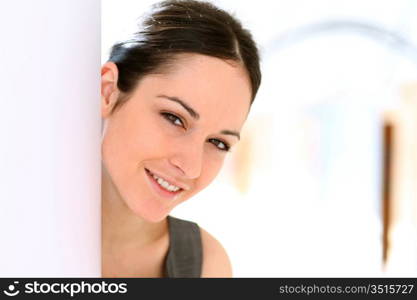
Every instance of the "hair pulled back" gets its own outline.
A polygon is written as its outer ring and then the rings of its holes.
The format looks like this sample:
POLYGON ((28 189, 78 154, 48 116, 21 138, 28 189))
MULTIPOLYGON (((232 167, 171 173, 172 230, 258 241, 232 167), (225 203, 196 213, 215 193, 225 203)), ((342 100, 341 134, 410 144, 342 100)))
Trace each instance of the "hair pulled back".
MULTIPOLYGON (((131 39, 114 44, 111 50, 109 60, 117 65, 119 73, 117 85, 122 94, 127 95, 132 92, 136 85, 144 76, 163 72, 170 64, 174 63, 178 54, 187 53, 201 54, 241 63, 247 71, 250 80, 252 91, 251 105, 254 100, 261 81, 258 49, 249 31, 243 28, 240 22, 228 13, 209 3, 191 0, 167 0, 154 5, 151 13, 144 18, 139 31, 135 33, 131 39)), ((114 109, 127 99, 122 97, 117 102, 114 109)))

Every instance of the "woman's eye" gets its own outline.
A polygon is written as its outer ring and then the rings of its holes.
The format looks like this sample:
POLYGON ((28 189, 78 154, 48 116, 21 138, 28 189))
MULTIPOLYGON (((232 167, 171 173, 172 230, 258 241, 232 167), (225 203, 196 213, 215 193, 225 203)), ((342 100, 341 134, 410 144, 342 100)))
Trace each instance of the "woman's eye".
POLYGON ((161 113, 163 117, 171 123, 177 126, 185 127, 184 126, 184 124, 180 118, 173 114, 164 112, 166 113, 161 113))
POLYGON ((226 143, 220 140, 216 139, 209 139, 209 143, 210 142, 216 146, 219 150, 224 151, 228 151, 230 150, 230 146, 226 143))

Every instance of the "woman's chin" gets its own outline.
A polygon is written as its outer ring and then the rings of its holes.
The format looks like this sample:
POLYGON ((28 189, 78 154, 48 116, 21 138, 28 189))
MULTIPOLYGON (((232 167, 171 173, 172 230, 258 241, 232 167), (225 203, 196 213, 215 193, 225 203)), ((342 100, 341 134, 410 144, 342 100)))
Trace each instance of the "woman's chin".
POLYGON ((171 210, 171 209, 167 207, 163 207, 152 205, 136 205, 135 207, 131 207, 132 212, 137 216, 142 219, 148 222, 153 223, 157 223, 162 221, 167 217, 171 210))
POLYGON ((169 213, 165 213, 165 214, 152 215, 140 216, 146 221, 152 223, 158 223, 162 221, 167 217, 169 213))

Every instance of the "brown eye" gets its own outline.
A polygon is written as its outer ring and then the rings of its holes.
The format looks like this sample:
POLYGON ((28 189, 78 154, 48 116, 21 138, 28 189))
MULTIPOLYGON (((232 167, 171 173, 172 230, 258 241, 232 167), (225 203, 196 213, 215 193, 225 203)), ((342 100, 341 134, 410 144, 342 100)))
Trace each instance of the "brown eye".
POLYGON ((184 123, 183 122, 180 118, 173 114, 165 112, 161 113, 161 115, 171 123, 175 125, 175 126, 179 126, 184 127, 184 123))
POLYGON ((230 150, 230 146, 227 143, 217 139, 209 139, 209 142, 216 146, 219 150, 224 151, 228 151, 230 150))

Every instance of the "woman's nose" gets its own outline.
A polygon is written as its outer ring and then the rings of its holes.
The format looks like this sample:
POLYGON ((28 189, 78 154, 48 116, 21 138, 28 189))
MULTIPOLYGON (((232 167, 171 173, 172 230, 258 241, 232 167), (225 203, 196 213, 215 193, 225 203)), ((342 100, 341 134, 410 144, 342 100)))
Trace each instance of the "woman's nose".
POLYGON ((192 179, 198 178, 201 174, 203 162, 203 154, 204 148, 202 144, 198 143, 194 143, 192 144, 182 145, 177 148, 170 160, 171 164, 172 164, 181 171, 181 175, 187 178, 192 179))

